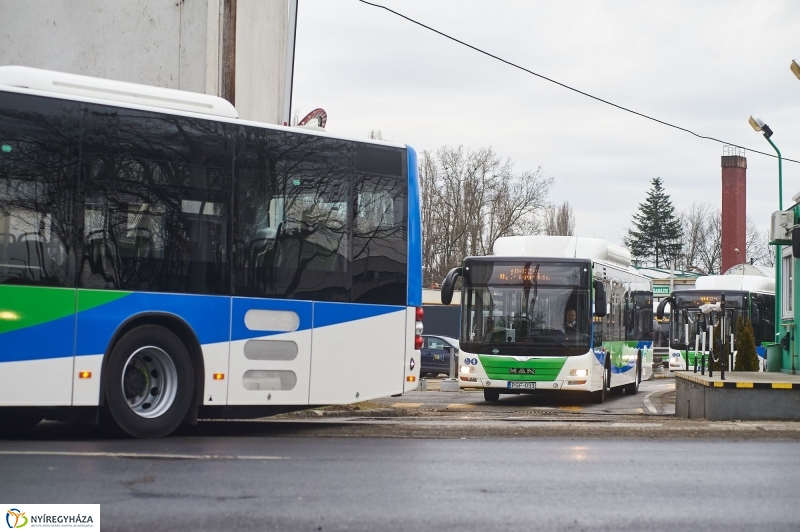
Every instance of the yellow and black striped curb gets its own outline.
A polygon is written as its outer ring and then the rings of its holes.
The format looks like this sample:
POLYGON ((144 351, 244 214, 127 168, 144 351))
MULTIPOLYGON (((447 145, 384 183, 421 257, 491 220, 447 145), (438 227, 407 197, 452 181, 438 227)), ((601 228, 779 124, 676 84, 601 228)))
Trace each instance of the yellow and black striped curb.
POLYGON ((782 382, 760 382, 732 381, 728 380, 724 381, 718 380, 708 380, 708 378, 698 377, 691 375, 680 375, 678 378, 684 379, 707 387, 734 389, 775 389, 800 390, 800 383, 782 382))

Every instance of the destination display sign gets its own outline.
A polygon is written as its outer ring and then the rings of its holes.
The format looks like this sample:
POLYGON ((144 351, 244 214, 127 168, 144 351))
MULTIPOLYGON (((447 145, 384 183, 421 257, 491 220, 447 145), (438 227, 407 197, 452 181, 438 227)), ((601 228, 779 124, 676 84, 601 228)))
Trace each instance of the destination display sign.
POLYGON ((498 286, 545 286, 549 285, 589 287, 590 269, 588 262, 584 264, 574 263, 569 264, 561 263, 532 261, 528 262, 508 261, 497 260, 493 261, 467 262, 466 276, 472 285, 498 286))

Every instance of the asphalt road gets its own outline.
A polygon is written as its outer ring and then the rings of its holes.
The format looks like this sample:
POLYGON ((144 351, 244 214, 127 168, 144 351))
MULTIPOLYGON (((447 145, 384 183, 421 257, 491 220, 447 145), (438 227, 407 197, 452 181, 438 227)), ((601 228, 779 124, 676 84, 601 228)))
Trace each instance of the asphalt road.
POLYGON ((87 439, 72 434, 54 442, 49 439, 0 441, 0 500, 9 503, 101 503, 102 530, 298 530, 302 531, 485 530, 658 530, 795 531, 800 527, 796 498, 800 484, 800 443, 796 441, 752 441, 566 438, 425 439, 202 435, 147 441, 87 439))
POLYGON ((800 422, 708 422, 673 418, 674 384, 670 379, 643 383, 639 395, 612 395, 602 406, 571 396, 508 396, 495 403, 485 403, 481 392, 440 392, 433 380, 429 390, 373 401, 345 410, 327 409, 252 421, 201 421, 197 427, 185 427, 169 438, 147 441, 113 438, 98 428, 48 422, 29 433, 0 438, 0 504, 69 503, 100 503, 103 530, 432 530, 484 531, 488 530, 799 530, 800 518, 795 506, 800 480, 800 422))
POLYGON ((675 383, 674 378, 653 380, 642 382, 638 394, 607 394, 604 404, 594 404, 585 394, 560 392, 513 395, 501 395, 498 402, 485 402, 481 389, 465 389, 454 392, 440 392, 442 378, 427 379, 427 391, 415 391, 404 394, 398 398, 385 398, 374 401, 380 405, 408 409, 413 412, 426 413, 460 409, 486 413, 511 412, 566 412, 590 414, 644 415, 674 415, 674 397, 675 383))

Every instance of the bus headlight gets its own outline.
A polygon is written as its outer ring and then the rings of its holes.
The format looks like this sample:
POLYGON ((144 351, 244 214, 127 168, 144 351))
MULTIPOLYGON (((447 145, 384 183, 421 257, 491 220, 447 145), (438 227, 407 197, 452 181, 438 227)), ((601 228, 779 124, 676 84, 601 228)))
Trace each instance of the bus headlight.
POLYGON ((573 369, 570 371, 570 375, 573 376, 580 377, 584 377, 588 376, 589 372, 589 370, 585 369, 573 369))
POLYGON ((462 373, 474 373, 475 371, 474 367, 468 366, 461 366, 460 371, 462 373))

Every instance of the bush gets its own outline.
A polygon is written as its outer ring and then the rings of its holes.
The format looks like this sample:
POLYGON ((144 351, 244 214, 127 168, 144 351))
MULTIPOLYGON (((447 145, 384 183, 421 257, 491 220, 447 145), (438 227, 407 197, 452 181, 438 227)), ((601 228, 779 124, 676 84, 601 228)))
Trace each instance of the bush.
POLYGON ((736 356, 734 368, 735 371, 758 371, 759 365, 755 344, 754 333, 750 319, 746 320, 739 316, 737 322, 737 326, 735 338, 736 356))

